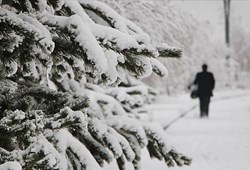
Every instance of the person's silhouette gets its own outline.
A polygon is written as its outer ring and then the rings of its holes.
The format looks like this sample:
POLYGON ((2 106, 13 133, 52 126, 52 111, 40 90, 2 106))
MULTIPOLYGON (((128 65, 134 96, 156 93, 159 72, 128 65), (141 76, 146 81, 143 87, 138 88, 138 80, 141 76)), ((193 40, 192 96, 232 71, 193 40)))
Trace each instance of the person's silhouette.
POLYGON ((200 117, 208 117, 209 109, 210 97, 213 96, 212 90, 213 91, 215 85, 215 81, 214 77, 212 73, 207 71, 207 66, 208 65, 204 64, 202 66, 202 72, 197 73, 194 83, 194 84, 198 85, 198 87, 197 96, 199 97, 200 105, 200 117))

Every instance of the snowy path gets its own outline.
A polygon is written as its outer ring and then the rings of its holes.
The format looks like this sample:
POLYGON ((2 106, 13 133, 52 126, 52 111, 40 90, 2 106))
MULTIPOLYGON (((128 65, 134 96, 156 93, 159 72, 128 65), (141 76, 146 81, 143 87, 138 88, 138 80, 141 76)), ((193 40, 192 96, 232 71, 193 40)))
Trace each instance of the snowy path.
MULTIPOLYGON (((192 111, 187 115, 174 123, 166 131, 170 138, 172 143, 178 148, 178 150, 193 158, 193 162, 191 167, 175 168, 169 168, 173 170, 181 169, 188 170, 250 170, 250 98, 249 91, 237 93, 217 94, 218 98, 214 100, 210 107, 210 119, 198 119, 198 108, 192 111), (231 96, 229 99, 226 95, 231 96)), ((173 119, 176 114, 180 113, 189 108, 196 103, 186 97, 175 98, 175 101, 162 97, 160 102, 150 109, 154 111, 152 118, 160 121, 163 126, 166 124, 166 120, 173 119), (174 103, 168 103, 167 100, 171 101, 174 103), (177 110, 173 108, 179 108, 177 110)), ((167 169, 163 162, 160 162, 156 160, 151 161, 145 153, 143 161, 143 170, 160 169, 167 169)))

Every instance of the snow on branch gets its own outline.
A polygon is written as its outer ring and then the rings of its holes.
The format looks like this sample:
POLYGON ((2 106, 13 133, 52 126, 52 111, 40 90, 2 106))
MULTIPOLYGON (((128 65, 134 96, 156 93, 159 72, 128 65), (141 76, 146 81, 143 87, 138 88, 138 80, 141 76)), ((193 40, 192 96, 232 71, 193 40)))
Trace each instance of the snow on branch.
MULTIPOLYGON (((13 31, 17 31, 18 34, 23 36, 27 35, 31 36, 32 35, 34 39, 33 41, 37 41, 43 48, 46 52, 50 53, 53 51, 54 45, 53 40, 52 42, 50 34, 48 31, 43 25, 33 18, 26 16, 28 15, 22 14, 18 15, 12 12, 2 8, 0 8, 0 22, 4 24, 5 28, 4 26, 3 29, 11 29, 8 27, 14 27, 13 31), (34 25, 35 24, 39 25, 38 26, 38 27, 34 25)), ((20 40, 15 46, 18 47, 21 42, 20 40)), ((11 52, 15 49, 11 49, 10 52, 11 52)), ((3 34, 4 32, 6 30, 3 30, 3 34)))
POLYGON ((172 58, 178 58, 182 57, 182 50, 179 49, 175 47, 169 47, 168 45, 164 44, 161 45, 163 46, 157 47, 157 49, 159 52, 159 57, 163 57, 163 58, 167 57, 172 58))
POLYGON ((146 146, 148 141, 147 140, 145 133, 143 129, 137 121, 133 119, 125 117, 126 116, 115 116, 111 119, 107 118, 107 124, 119 131, 120 130, 128 133, 131 134, 135 135, 141 147, 142 147, 146 146))
POLYGON ((170 140, 167 140, 163 130, 156 125, 152 124, 145 124, 144 127, 146 134, 149 140, 149 144, 147 146, 150 156, 153 157, 157 158, 161 160, 164 159, 164 160, 169 167, 172 167, 176 165, 181 166, 186 165, 190 165, 191 161, 191 158, 189 158, 177 152, 168 142, 170 140))
POLYGON ((39 19, 42 23, 55 27, 57 27, 66 28, 69 33, 71 33, 71 36, 78 44, 87 55, 87 59, 91 61, 95 64, 96 68, 99 72, 104 72, 107 68, 107 60, 104 53, 92 33, 88 26, 84 25, 87 23, 82 22, 80 17, 76 15, 73 15, 69 17, 59 16, 55 16, 48 13, 44 13, 39 19))
POLYGON ((164 65, 158 60, 154 58, 151 58, 150 61, 153 67, 153 71, 157 74, 162 77, 167 77, 168 75, 168 71, 164 65))
POLYGON ((84 9, 83 11, 81 4, 76 0, 69 0, 65 1, 65 2, 64 6, 69 8, 70 12, 75 14, 79 16, 83 22, 90 23, 94 23, 90 17, 85 11, 84 9))
POLYGON ((0 169, 16 170, 22 170, 22 169, 21 165, 17 162, 7 162, 5 163, 1 165, 0 164, 0 169))
MULTIPOLYGON (((94 12, 94 14, 96 14, 100 17, 104 19, 112 28, 116 28, 118 30, 122 32, 127 33, 127 27, 125 23, 124 22, 125 19, 121 16, 118 13, 108 6, 98 1, 92 1, 80 0, 80 4, 81 4, 83 8, 94 12)), ((95 19, 94 17, 93 19, 95 19)))

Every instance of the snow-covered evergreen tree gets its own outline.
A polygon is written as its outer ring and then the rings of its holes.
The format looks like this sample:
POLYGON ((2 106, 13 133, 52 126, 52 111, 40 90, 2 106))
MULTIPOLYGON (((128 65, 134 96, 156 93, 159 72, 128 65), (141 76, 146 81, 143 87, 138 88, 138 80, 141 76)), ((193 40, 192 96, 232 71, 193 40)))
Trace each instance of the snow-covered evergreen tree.
POLYGON ((94 170, 101 169, 102 166, 115 160, 120 170, 126 168, 126 162, 132 162, 135 169, 139 169, 141 147, 147 147, 150 156, 163 160, 169 166, 190 164, 190 159, 176 151, 165 138, 164 133, 154 127, 150 122, 140 119, 140 113, 145 111, 144 105, 149 102, 153 94, 152 90, 137 80, 149 76, 153 71, 162 76, 168 74, 166 69, 156 58, 163 57, 180 56, 180 50, 162 46, 157 48, 151 45, 149 36, 141 29, 106 5, 98 1, 82 0, 0 0, 0 126, 0 169, 50 169, 57 169, 61 170, 80 169, 94 170))

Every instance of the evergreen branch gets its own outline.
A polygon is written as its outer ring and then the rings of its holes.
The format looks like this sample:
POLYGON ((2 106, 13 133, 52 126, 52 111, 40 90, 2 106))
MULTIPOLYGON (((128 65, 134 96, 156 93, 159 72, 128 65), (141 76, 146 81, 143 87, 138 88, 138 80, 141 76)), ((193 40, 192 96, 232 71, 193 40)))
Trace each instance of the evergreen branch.
POLYGON ((147 68, 144 68, 148 65, 143 64, 144 61, 136 57, 127 56, 125 57, 125 61, 124 63, 120 63, 119 66, 120 66, 124 69, 130 72, 132 76, 136 76, 134 77, 139 78, 142 76, 146 73, 147 70, 148 72, 147 68), (140 64, 137 63, 139 62, 140 64))
POLYGON ((182 50, 175 48, 168 48, 158 47, 157 49, 159 53, 159 57, 166 58, 181 58, 182 56, 182 50))
MULTIPOLYGON (((121 54, 128 57, 133 56, 135 57, 138 56, 152 57, 156 57, 157 56, 156 51, 153 50, 145 46, 146 47, 142 47, 142 49, 139 49, 134 47, 123 49, 122 49, 118 46, 116 41, 112 40, 105 40, 101 38, 98 38, 99 42, 100 42, 100 46, 101 46, 107 49, 112 50, 119 54, 121 54)), ((131 38, 132 40, 132 37, 131 38)))
POLYGON ((7 95, 0 95, 0 100, 1 110, 3 111, 7 109, 13 110, 18 109, 24 110, 29 109, 27 108, 32 109, 33 105, 31 104, 33 100, 37 100, 35 101, 40 102, 40 108, 39 108, 39 104, 35 109, 40 109, 41 109, 48 113, 55 113, 59 111, 62 107, 68 106, 74 110, 78 110, 83 109, 89 106, 89 102, 88 98, 84 97, 78 97, 74 99, 71 95, 70 97, 69 93, 64 92, 60 92, 52 90, 47 87, 43 86, 39 86, 27 87, 27 85, 23 85, 19 87, 19 89, 12 93, 7 95), (24 103, 29 103, 28 108, 23 107, 27 104, 24 103), (42 105, 46 103, 46 107, 42 105), (34 99, 29 98, 29 96, 34 98, 34 99))
POLYGON ((147 57, 154 57, 156 56, 155 51, 150 50, 146 48, 145 48, 141 50, 139 50, 135 48, 128 48, 130 49, 125 49, 120 52, 126 56, 132 56, 141 55, 147 57))
POLYGON ((79 47, 75 42, 71 41, 72 40, 62 38, 62 34, 60 32, 60 37, 54 37, 53 40, 55 44, 55 48, 52 54, 54 56, 62 55, 65 56, 73 56, 77 58, 85 59, 86 62, 85 54, 86 55, 84 51, 80 48, 79 47))
POLYGON ((100 17, 106 21, 109 25, 110 26, 114 28, 115 28, 114 20, 109 16, 107 16, 105 12, 101 9, 97 7, 92 6, 90 3, 85 3, 81 2, 80 4, 83 8, 84 9, 89 10, 93 12, 100 17))
POLYGON ((126 161, 124 156, 123 155, 121 156, 120 157, 116 159, 117 164, 119 168, 119 170, 126 170, 126 166, 124 165, 126 165, 126 161))
POLYGON ((76 99, 70 100, 66 103, 65 102, 64 106, 68 106, 69 107, 73 110, 79 110, 89 107, 90 103, 90 100, 86 97, 77 97, 76 99))
POLYGON ((112 157, 106 148, 94 139, 90 134, 86 134, 82 136, 82 135, 79 134, 77 135, 79 139, 82 143, 84 143, 96 160, 99 164, 101 166, 105 164, 103 164, 104 162, 102 161, 105 161, 110 164, 113 159, 112 157), (80 136, 82 137, 79 137, 80 136))
POLYGON ((75 164, 80 164, 81 165, 81 169, 86 169, 86 164, 85 166, 84 162, 81 162, 79 157, 76 152, 71 149, 73 148, 68 147, 67 150, 69 151, 70 155, 72 155, 73 160, 72 158, 71 161, 72 162, 78 162, 75 164))
POLYGON ((47 0, 47 3, 50 7, 51 5, 54 9, 58 9, 55 11, 58 11, 61 6, 61 1, 59 0, 47 0))
POLYGON ((162 160, 163 158, 162 154, 160 153, 159 148, 155 142, 151 140, 149 140, 147 147, 149 154, 151 158, 157 158, 158 160, 162 160))
POLYGON ((169 153, 175 161, 176 162, 178 166, 189 165, 191 165, 192 159, 177 152, 176 150, 172 149, 169 153))
POLYGON ((167 166, 171 167, 175 166, 175 162, 178 166, 189 165, 191 164, 191 159, 179 153, 172 148, 168 148, 170 147, 166 144, 165 138, 164 140, 161 136, 161 133, 150 127, 151 126, 144 126, 146 134, 149 139, 148 152, 149 150, 150 156, 155 157, 161 160, 163 157, 165 161, 165 162, 167 165, 167 166))

